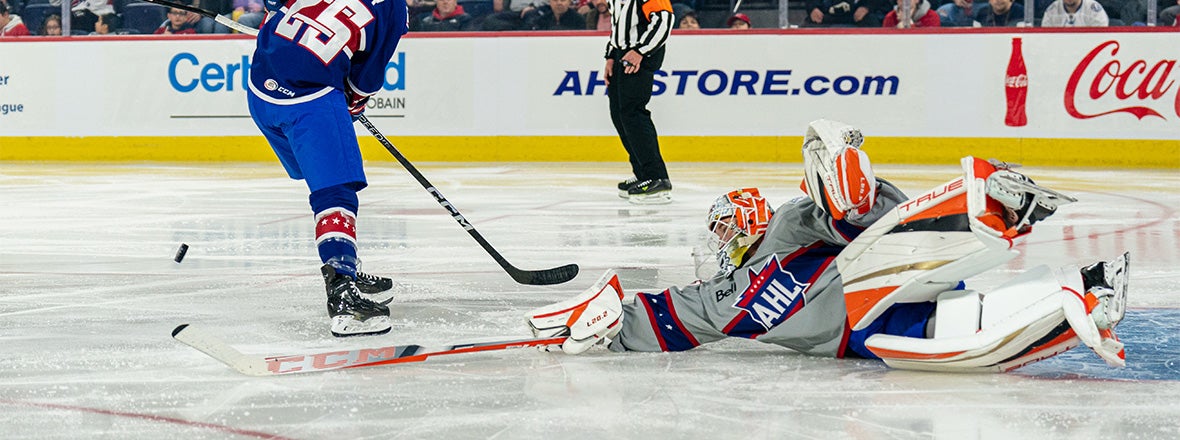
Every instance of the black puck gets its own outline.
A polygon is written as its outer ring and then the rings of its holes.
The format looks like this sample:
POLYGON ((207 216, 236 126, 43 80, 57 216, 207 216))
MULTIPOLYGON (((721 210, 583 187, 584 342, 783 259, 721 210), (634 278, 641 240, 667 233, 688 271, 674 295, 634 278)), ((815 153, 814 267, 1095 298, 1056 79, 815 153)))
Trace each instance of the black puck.
POLYGON ((187 252, 188 248, 187 244, 182 243, 176 253, 174 259, 175 262, 180 263, 184 258, 187 252))

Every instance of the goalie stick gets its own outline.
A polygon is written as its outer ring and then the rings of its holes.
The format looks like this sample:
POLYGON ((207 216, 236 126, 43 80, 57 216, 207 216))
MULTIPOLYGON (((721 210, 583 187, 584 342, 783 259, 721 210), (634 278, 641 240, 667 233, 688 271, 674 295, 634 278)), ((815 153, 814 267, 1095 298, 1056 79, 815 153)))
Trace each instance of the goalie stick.
MULTIPOLYGON (((408 159, 404 157, 388 139, 383 136, 362 113, 357 119, 435 199, 509 275, 517 283, 529 285, 547 285, 564 283, 578 276, 579 268, 575 263, 542 270, 522 270, 509 263, 433 185, 424 177, 408 159)), ((161 5, 185 10, 209 17, 244 34, 257 35, 258 30, 240 24, 229 18, 204 9, 185 5, 166 0, 145 0, 161 5)))
POLYGON ((269 376, 318 372, 424 361, 432 357, 438 356, 560 344, 564 341, 565 337, 534 338, 458 344, 437 346, 406 345, 331 351, 264 357, 242 353, 216 337, 200 329, 194 328, 187 324, 181 324, 172 331, 173 338, 218 360, 242 374, 253 376, 269 376))

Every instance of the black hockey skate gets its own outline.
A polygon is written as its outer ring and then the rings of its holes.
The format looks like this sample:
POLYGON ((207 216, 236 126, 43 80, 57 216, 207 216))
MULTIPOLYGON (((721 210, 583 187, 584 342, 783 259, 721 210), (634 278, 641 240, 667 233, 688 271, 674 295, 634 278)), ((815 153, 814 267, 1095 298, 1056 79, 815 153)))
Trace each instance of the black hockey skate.
POLYGON ((326 263, 321 269, 325 281, 327 297, 327 305, 328 313, 332 320, 331 331, 334 336, 341 337, 359 335, 373 335, 387 333, 391 327, 388 308, 363 297, 355 281, 349 276, 337 273, 334 267, 326 263))
POLYGON ((643 205, 656 204, 663 204, 672 203, 671 195, 672 185, 669 179, 649 179, 634 184, 628 190, 628 198, 630 203, 643 205))
POLYGON ((621 181, 617 184, 618 194, 619 197, 625 199, 629 198, 628 190, 637 183, 638 183, 638 179, 634 177, 631 177, 623 181, 621 181))
POLYGON ((393 293, 388 291, 393 287, 393 283, 392 279, 369 274, 358 271, 355 282, 358 289, 362 294, 361 297, 385 306, 393 300, 393 293))

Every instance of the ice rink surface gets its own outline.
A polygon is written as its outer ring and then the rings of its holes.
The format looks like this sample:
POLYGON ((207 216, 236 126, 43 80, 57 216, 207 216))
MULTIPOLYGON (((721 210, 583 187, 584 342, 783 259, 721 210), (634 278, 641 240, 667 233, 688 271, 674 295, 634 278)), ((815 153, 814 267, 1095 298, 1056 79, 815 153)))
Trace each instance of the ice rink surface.
MULTIPOLYGON (((782 439, 1176 439, 1180 431, 1180 172, 1025 168, 1037 182, 1080 198, 1037 227, 1017 260, 967 281, 969 287, 986 289, 1038 264, 1081 265, 1131 251, 1130 312, 1118 329, 1126 345, 1128 369, 1110 369, 1085 347, 1007 374, 960 375, 891 371, 878 361, 814 358, 753 341, 729 340, 681 353, 617 354, 599 348, 579 357, 521 349, 445 357, 410 364, 278 377, 247 377, 169 337, 181 322, 205 328, 247 354, 278 355, 414 343, 423 345, 530 336, 522 318, 525 311, 578 294, 608 268, 617 268, 628 295, 694 281, 691 249, 703 243, 705 211, 717 195, 740 186, 757 186, 775 206, 799 195, 800 164, 671 164, 675 203, 656 207, 632 206, 616 197, 614 184, 628 173, 625 164, 419 164, 421 170, 507 259, 524 270, 579 263, 579 278, 554 287, 515 284, 413 179, 395 162, 369 162, 369 187, 361 193, 360 244, 365 270, 396 279, 390 335, 340 339, 330 337, 304 185, 286 178, 278 163, 173 165, 0 163, 0 384, 0 439, 186 439, 217 438, 346 439, 438 438, 555 439, 782 439), (183 263, 172 262, 180 243, 191 246, 183 263)), ((913 196, 955 177, 959 166, 881 166, 876 171, 913 196)))

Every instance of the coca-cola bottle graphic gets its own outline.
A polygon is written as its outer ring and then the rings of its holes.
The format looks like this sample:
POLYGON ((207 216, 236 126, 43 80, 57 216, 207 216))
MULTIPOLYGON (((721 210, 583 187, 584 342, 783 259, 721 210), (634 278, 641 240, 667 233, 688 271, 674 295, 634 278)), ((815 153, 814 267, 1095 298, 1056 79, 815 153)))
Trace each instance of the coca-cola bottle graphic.
POLYGON ((1005 88, 1007 103, 1005 122, 1007 126, 1017 127, 1027 125, 1026 106, 1028 80, 1026 67, 1022 54, 1022 41, 1020 37, 1013 37, 1010 57, 1005 78, 1005 88))

